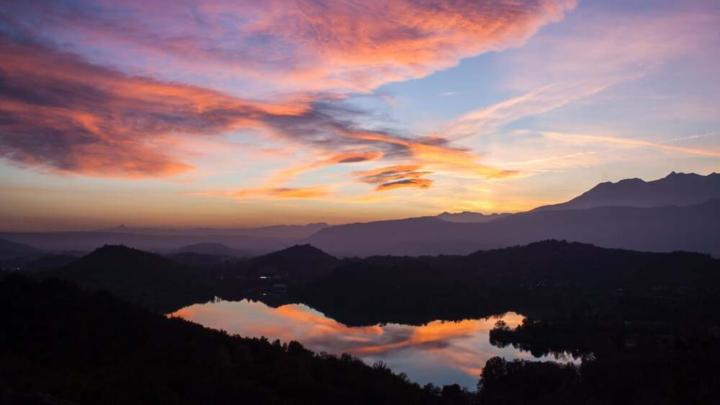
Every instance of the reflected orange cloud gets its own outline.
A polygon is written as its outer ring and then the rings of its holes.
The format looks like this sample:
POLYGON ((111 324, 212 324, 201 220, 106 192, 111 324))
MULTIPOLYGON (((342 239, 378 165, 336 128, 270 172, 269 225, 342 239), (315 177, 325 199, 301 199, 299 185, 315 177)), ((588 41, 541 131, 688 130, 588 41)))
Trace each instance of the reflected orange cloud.
POLYGON ((489 332, 495 325, 498 320, 502 320, 511 328, 520 325, 525 317, 511 312, 500 317, 475 320, 451 321, 434 321, 421 326, 412 326, 392 324, 361 327, 350 327, 342 324, 302 305, 284 305, 277 308, 268 307, 261 303, 242 301, 238 302, 224 302, 186 307, 169 315, 199 322, 205 325, 225 329, 219 326, 232 316, 235 308, 247 306, 250 312, 258 312, 259 319, 254 319, 255 324, 241 326, 253 330, 253 335, 277 338, 287 341, 294 340, 325 345, 330 344, 322 339, 332 338, 335 353, 346 352, 357 355, 377 354, 412 347, 446 347, 448 341, 471 336, 479 332, 489 332))
POLYGON ((496 348, 488 342, 488 333, 500 319, 512 328, 517 327, 525 319, 520 314, 509 313, 500 317, 457 321, 435 321, 419 326, 394 324, 376 325, 361 327, 349 327, 303 305, 294 304, 271 308, 259 302, 246 301, 234 302, 221 301, 212 303, 195 305, 184 308, 170 315, 179 317, 211 327, 246 336, 263 336, 284 341, 296 340, 312 350, 336 354, 347 353, 372 361, 379 359, 410 358, 427 363, 424 368, 441 366, 458 369, 475 379, 487 359, 501 353, 517 357, 530 356, 510 348, 496 348))

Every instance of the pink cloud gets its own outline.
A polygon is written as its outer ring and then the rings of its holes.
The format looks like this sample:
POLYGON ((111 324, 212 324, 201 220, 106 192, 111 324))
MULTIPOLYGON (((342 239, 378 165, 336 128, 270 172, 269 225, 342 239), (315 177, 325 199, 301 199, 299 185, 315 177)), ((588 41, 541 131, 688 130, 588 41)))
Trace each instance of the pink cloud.
POLYGON ((28 14, 42 21, 43 33, 52 39, 61 38, 75 49, 91 49, 94 57, 110 64, 161 77, 166 75, 166 65, 172 64, 174 77, 199 78, 204 86, 219 74, 225 79, 240 80, 249 88, 257 80, 275 91, 368 91, 388 82, 420 77, 456 64, 463 58, 520 45, 544 25, 562 19, 567 12, 575 7, 575 0, 500 0, 489 2, 470 0, 430 2, 411 0, 349 2, 329 0, 271 0, 260 2, 205 0, 184 6, 170 1, 133 1, 121 2, 110 1, 92 2, 91 8, 81 3, 73 8, 52 1, 15 7, 18 15, 28 14))

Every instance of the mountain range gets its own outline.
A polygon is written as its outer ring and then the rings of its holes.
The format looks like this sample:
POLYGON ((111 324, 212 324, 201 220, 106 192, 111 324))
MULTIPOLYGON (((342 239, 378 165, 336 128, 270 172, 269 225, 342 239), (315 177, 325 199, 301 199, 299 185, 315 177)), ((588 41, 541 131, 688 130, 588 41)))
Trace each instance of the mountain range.
POLYGON ((336 256, 467 254, 480 249, 498 248, 547 239, 562 239, 595 244, 600 246, 653 251, 685 250, 720 255, 720 174, 672 173, 661 179, 648 182, 637 178, 601 183, 567 202, 539 207, 526 212, 516 213, 481 214, 472 212, 444 213, 434 216, 329 226, 323 223, 300 226, 281 226, 235 229, 161 229, 120 227, 95 231, 73 232, 0 232, 0 238, 49 251, 89 251, 106 244, 121 244, 145 250, 166 253, 222 254, 228 256, 255 256, 306 242, 336 256))
POLYGON ((307 242, 334 255, 351 256, 388 255, 467 254, 475 250, 498 248, 547 239, 561 239, 595 244, 600 246, 651 251, 665 251, 686 250, 720 255, 720 174, 713 173, 706 175, 672 173, 665 178, 648 182, 638 179, 623 180, 616 183, 602 183, 583 194, 565 203, 540 207, 527 212, 494 216, 487 221, 447 221, 447 213, 437 217, 427 217, 332 226, 318 231, 307 242))
POLYGON ((720 199, 720 173, 714 173, 704 176, 693 173, 679 173, 673 172, 664 178, 647 182, 637 178, 627 179, 616 182, 607 182, 601 183, 579 196, 564 203, 539 207, 534 211, 573 209, 583 209, 607 206, 641 207, 678 206, 696 205, 714 199, 720 199))

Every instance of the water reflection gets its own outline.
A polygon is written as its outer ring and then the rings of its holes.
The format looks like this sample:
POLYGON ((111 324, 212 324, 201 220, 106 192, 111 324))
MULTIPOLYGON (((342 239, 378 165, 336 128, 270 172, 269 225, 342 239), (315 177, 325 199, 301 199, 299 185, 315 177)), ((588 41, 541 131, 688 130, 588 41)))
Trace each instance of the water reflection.
POLYGON ((335 354, 349 353, 371 364, 377 361, 383 361, 396 372, 405 372, 411 380, 423 384, 431 382, 437 385, 456 383, 474 389, 485 361, 494 356, 501 356, 507 359, 523 358, 532 359, 532 354, 509 347, 499 348, 490 344, 488 334, 498 320, 503 320, 509 327, 516 327, 525 318, 517 313, 508 313, 497 317, 453 322, 437 320, 421 326, 390 324, 362 327, 348 327, 305 305, 294 304, 273 308, 259 302, 245 300, 241 301, 218 301, 186 307, 172 314, 215 329, 221 329, 234 334, 256 337, 264 336, 272 340, 277 339, 284 341, 297 340, 310 350, 335 354))

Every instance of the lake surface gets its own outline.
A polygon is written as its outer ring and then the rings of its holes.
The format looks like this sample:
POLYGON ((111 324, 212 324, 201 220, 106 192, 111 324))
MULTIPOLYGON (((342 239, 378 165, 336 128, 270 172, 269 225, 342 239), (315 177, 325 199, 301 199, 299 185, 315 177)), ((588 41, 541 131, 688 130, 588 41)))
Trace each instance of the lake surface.
MULTIPOLYGON (((243 336, 256 337, 264 336, 271 340, 279 339, 284 342, 297 340, 310 350, 335 354, 348 353, 370 364, 381 360, 397 373, 403 372, 413 381, 422 385, 430 382, 439 386, 456 383, 469 389, 474 390, 486 360, 497 355, 509 359, 537 359, 530 354, 510 347, 500 348, 489 343, 489 332, 498 320, 503 320, 510 328, 518 325, 525 319, 522 315, 511 313, 489 318, 458 321, 433 321, 421 326, 387 324, 362 327, 350 327, 342 324, 305 305, 293 304, 272 308, 260 302, 243 300, 239 301, 217 301, 185 307, 172 314, 208 327, 222 330, 243 336)), ((543 360, 557 360, 551 357, 543 360)))

